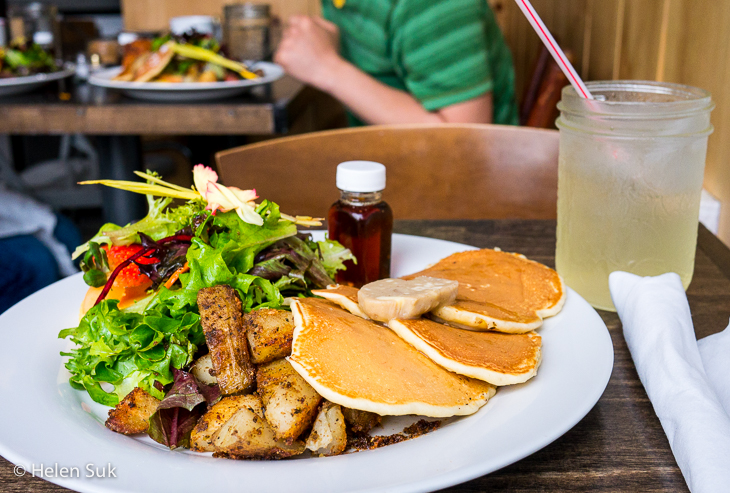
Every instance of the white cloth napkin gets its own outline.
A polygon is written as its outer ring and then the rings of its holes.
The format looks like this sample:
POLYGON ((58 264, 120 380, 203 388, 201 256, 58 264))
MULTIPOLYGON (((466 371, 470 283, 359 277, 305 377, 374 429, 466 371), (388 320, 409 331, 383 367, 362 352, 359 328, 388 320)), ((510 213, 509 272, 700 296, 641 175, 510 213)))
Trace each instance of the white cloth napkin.
POLYGON ((723 406, 722 399, 728 406, 730 369, 730 329, 702 341, 702 356, 696 340, 687 299, 679 276, 673 273, 644 278, 623 272, 614 272, 608 277, 613 300, 623 325, 623 332, 639 375, 667 436, 675 458, 691 491, 695 493, 730 492, 730 415, 723 406))
MULTIPOLYGON (((705 371, 712 385, 728 416, 730 416, 730 324, 724 331, 704 338, 698 341, 698 346, 705 371)), ((727 467, 730 468, 730 462, 727 467)))

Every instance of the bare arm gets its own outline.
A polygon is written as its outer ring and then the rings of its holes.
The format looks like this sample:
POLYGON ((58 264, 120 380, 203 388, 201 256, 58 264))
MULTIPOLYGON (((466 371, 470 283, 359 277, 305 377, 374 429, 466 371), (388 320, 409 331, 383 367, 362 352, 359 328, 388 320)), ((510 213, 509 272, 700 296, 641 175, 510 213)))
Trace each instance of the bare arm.
POLYGON ((274 60, 283 66, 289 74, 331 95, 340 101, 362 120, 370 124, 418 123, 490 123, 492 116, 492 98, 491 93, 432 112, 427 111, 412 95, 383 84, 343 59, 339 54, 339 31, 335 25, 319 18, 296 16, 291 19, 274 60))
POLYGON ((412 96, 405 92, 389 87, 363 72, 353 65, 340 58, 332 70, 333 77, 324 81, 318 88, 330 94, 340 101, 362 120, 370 124, 421 123, 491 123, 492 101, 491 93, 460 103, 445 107, 433 112, 428 111, 412 96))

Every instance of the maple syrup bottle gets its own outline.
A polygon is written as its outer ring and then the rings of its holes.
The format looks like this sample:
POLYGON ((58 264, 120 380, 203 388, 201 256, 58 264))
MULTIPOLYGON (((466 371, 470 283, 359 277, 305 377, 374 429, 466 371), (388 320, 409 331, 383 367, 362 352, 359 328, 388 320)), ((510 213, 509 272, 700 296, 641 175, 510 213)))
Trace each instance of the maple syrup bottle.
POLYGON ((341 191, 341 198, 331 206, 328 215, 329 238, 338 241, 352 252, 357 260, 357 265, 351 261, 345 262, 346 270, 337 272, 336 279, 337 283, 358 287, 390 276, 391 244, 393 217, 391 208, 382 199, 382 192, 385 187, 386 167, 379 163, 364 161, 349 161, 338 165, 336 179, 337 188, 341 191))

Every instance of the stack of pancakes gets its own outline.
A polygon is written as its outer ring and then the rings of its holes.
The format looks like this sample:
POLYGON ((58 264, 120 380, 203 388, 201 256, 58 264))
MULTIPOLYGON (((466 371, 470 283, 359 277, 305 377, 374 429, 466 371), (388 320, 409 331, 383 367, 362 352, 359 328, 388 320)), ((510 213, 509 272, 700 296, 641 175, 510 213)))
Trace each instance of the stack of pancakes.
POLYGON ((500 386, 525 382, 536 374, 541 358, 541 338, 534 330, 541 326, 543 318, 558 314, 565 300, 565 286, 556 272, 523 256, 494 250, 479 250, 453 254, 424 271, 402 278, 408 280, 425 277, 458 281, 456 300, 450 300, 418 318, 395 318, 383 324, 370 320, 356 288, 340 286, 314 292, 330 301, 311 298, 294 301, 292 308, 296 326, 290 363, 324 397, 337 404, 385 415, 417 414, 436 417, 471 414, 484 405, 500 386))

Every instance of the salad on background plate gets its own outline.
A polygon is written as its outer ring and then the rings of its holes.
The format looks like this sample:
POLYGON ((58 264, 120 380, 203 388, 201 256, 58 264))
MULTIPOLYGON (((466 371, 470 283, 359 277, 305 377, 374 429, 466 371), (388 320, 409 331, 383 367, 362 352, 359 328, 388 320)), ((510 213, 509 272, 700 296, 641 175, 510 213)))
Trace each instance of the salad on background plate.
POLYGON ((32 43, 23 43, 12 44, 7 47, 0 47, 0 79, 31 76, 55 72, 60 70, 53 56, 39 45, 32 43))
POLYGON ((235 81, 259 78, 263 73, 251 70, 245 65, 224 56, 217 41, 213 36, 193 31, 182 35, 167 35, 153 39, 141 38, 125 46, 121 72, 113 78, 114 81, 133 82, 156 82, 181 83, 235 81))

